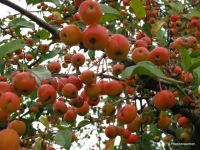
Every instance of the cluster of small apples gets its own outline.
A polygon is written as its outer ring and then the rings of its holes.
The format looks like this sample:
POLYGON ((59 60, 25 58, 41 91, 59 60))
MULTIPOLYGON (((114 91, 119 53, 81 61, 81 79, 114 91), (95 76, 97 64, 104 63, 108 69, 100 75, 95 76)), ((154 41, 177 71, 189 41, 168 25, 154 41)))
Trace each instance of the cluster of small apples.
MULTIPOLYGON (((19 96, 28 96, 32 94, 34 90, 37 90, 38 96, 38 102, 36 106, 29 108, 31 112, 37 113, 38 109, 43 106, 47 104, 54 104, 53 109, 54 113, 59 115, 64 114, 63 119, 69 122, 74 121, 74 116, 77 113, 81 115, 85 115, 89 110, 89 106, 83 100, 80 105, 79 98, 73 99, 72 104, 78 106, 82 106, 81 108, 77 108, 77 110, 75 113, 75 108, 67 108, 66 104, 62 99, 56 100, 56 90, 58 86, 64 86, 63 85, 62 81, 58 82, 62 85, 58 85, 56 78, 42 80, 39 88, 37 89, 36 77, 32 73, 28 72, 23 72, 17 71, 12 74, 12 78, 11 82, 7 81, 0 81, 0 94, 1 92, 0 101, 0 123, 7 121, 10 114, 15 113, 21 109, 20 105, 22 101, 19 96)), ((0 132, 4 138, 0 142, 0 149, 5 149, 8 145, 8 139, 13 139, 14 143, 10 144, 11 148, 16 149, 19 147, 20 142, 19 137, 26 131, 26 126, 24 122, 19 120, 12 120, 8 125, 9 129, 5 129, 0 132), (16 130, 17 136, 16 135, 12 130, 16 130)), ((82 86, 81 80, 74 76, 68 78, 67 82, 74 82, 74 84, 69 83, 65 85, 62 89, 62 94, 66 97, 74 98, 74 91, 76 92, 77 88, 73 84, 79 85, 77 84, 77 78, 81 85, 82 86), (71 91, 71 94, 67 93, 71 91)))
MULTIPOLYGON (((81 53, 77 53, 75 54, 68 54, 64 55, 64 61, 62 65, 63 68, 67 68, 69 64, 73 64, 71 65, 75 68, 78 68, 84 64, 86 59, 85 60, 85 56, 81 53)), ((61 66, 60 62, 56 61, 51 61, 53 62, 48 62, 48 63, 47 67, 50 72, 53 73, 59 73, 61 70, 61 66)))
MULTIPOLYGON (((75 121, 78 115, 83 116, 87 114, 89 110, 89 107, 96 106, 100 101, 100 95, 107 95, 114 98, 122 93, 123 91, 128 94, 135 91, 130 86, 125 86, 119 81, 114 80, 108 81, 101 80, 97 82, 97 78, 95 73, 90 70, 86 70, 81 73, 79 77, 74 75, 72 75, 67 78, 61 78, 57 80, 54 78, 43 80, 41 85, 38 90, 38 96, 39 100, 42 104, 53 103, 53 107, 54 113, 61 116, 66 122, 71 123, 75 121), (56 102, 56 91, 63 96, 56 102), (70 106, 66 105, 64 98, 68 99, 68 103, 70 106), (83 88, 83 90, 79 96, 78 92, 83 88), (83 84, 85 85, 84 88, 83 84)), ((119 122, 123 124, 126 123, 130 129, 130 132, 133 131, 132 127, 135 121, 136 115, 136 106, 128 104, 122 108, 118 110, 117 117, 119 122)), ((102 111, 105 116, 111 116, 116 113, 114 105, 107 103, 103 106, 102 111)), ((59 72, 60 68, 56 69, 48 65, 48 69, 53 73, 59 72)), ((59 65, 59 62, 50 62, 49 65, 55 63, 59 65)), ((70 61, 67 58, 66 61, 70 61)))
POLYGON ((109 36, 109 32, 107 28, 99 24, 98 23, 101 18, 102 14, 102 11, 99 3, 89 0, 85 0, 87 1, 82 2, 79 7, 79 12, 80 18, 84 23, 88 25, 86 29, 82 32, 78 26, 74 25, 69 25, 63 28, 60 32, 60 37, 61 41, 67 45, 71 46, 83 43, 83 45, 86 49, 95 50, 101 50, 105 52, 108 57, 109 58, 113 60, 120 61, 124 60, 127 56, 129 51, 129 43, 128 39, 124 36, 120 34, 116 34, 109 36))
POLYGON ((143 33, 141 32, 139 32, 136 37, 137 40, 135 41, 133 50, 132 51, 132 60, 136 63, 143 61, 150 61, 154 63, 154 64, 159 66, 167 64, 167 61, 168 63, 170 57, 170 53, 168 49, 163 47, 157 47, 150 51, 148 50, 148 46, 152 45, 152 41, 151 38, 150 38, 143 33))
POLYGON ((200 18, 195 16, 193 16, 190 20, 190 22, 188 24, 189 31, 190 33, 194 33, 195 37, 199 38, 200 36, 200 18))
MULTIPOLYGON (((200 49, 200 45, 196 37, 194 36, 189 36, 187 37, 179 37, 175 39, 171 45, 171 47, 173 50, 171 54, 171 57, 174 61, 175 59, 180 57, 179 53, 179 49, 189 50, 189 49, 193 51, 198 51, 200 49)), ((172 76, 176 77, 178 79, 183 82, 187 84, 191 84, 193 82, 194 78, 192 73, 191 72, 187 72, 183 71, 181 67, 176 65, 172 68, 171 74, 172 72, 172 76)))
POLYGON ((124 126, 118 126, 110 125, 106 128, 105 133, 108 138, 114 138, 119 135, 125 138, 127 143, 132 144, 136 143, 139 139, 139 136, 131 132, 135 132, 139 130, 141 124, 141 120, 138 116, 137 114, 137 110, 134 104, 126 104, 126 105, 118 110, 117 115, 117 120, 119 124, 124 125, 124 124, 127 125, 127 129, 124 128, 124 126))
POLYGON ((187 37, 179 37, 176 39, 174 41, 171 46, 173 46, 171 47, 177 49, 182 48, 188 49, 191 48, 193 50, 198 50, 200 46, 199 45, 197 38, 194 36, 189 36, 187 37))
POLYGON ((181 22, 181 16, 176 14, 172 14, 170 17, 171 25, 171 32, 172 36, 177 36, 179 31, 180 31, 180 28, 178 27, 180 27, 182 23, 181 22))
POLYGON ((177 114, 176 116, 177 118, 179 127, 182 127, 183 129, 183 130, 180 135, 180 137, 179 137, 182 141, 187 142, 190 140, 191 134, 192 123, 191 122, 187 117, 180 115, 182 114, 177 114))
POLYGON ((193 35, 198 38, 200 37, 200 21, 199 17, 194 16, 189 19, 188 21, 188 18, 185 18, 179 14, 173 14, 170 16, 171 26, 170 24, 171 28, 171 32, 172 36, 176 37, 181 35, 181 34, 184 30, 185 29, 185 32, 190 33, 188 34, 193 35), (185 27, 184 25, 183 27, 183 22, 184 22, 187 24, 186 29, 185 27))
POLYGON ((46 3, 42 2, 36 6, 38 7, 37 8, 42 10, 43 11, 48 10, 50 8, 46 3))
POLYGON ((166 76, 175 78, 181 81, 185 84, 188 85, 192 83, 194 79, 193 74, 191 72, 187 72, 183 70, 182 69, 180 66, 175 65, 174 67, 173 65, 171 71, 170 69, 166 70, 165 74, 166 76))
MULTIPOLYGON (((5 81, 1 81, 0 84, 0 104, 0 123, 2 123, 6 121, 8 121, 10 115, 19 111, 20 107, 21 100, 20 99, 20 95, 30 95, 35 88, 36 90, 36 82, 35 78, 31 73, 25 72, 21 72, 19 73, 13 74, 12 80, 11 83, 5 81)), ((23 121, 19 120, 12 120, 12 121, 8 123, 7 128, 0 131, 1 138, 0 143, 0 149, 18 149, 20 145, 20 136, 21 136, 25 133, 26 129, 26 125, 23 121), (12 143, 9 142, 11 139, 12 143)))
POLYGON ((152 0, 147 0, 143 2, 145 3, 146 16, 146 21, 147 21, 151 24, 153 24, 160 19, 158 17, 159 12, 157 11, 161 8, 157 5, 156 1, 152 0))
MULTIPOLYGON (((153 98, 154 107, 159 110, 162 111, 166 111, 168 109, 172 108, 177 102, 176 97, 176 93, 174 93, 168 90, 161 90, 160 92, 156 93, 156 94, 153 98)), ((169 127, 171 125, 172 121, 171 117, 167 114, 163 114, 161 113, 157 121, 157 127, 161 129, 165 129, 169 127)), ((192 125, 190 121, 187 117, 180 115, 182 114, 177 114, 176 116, 178 121, 177 124, 178 125, 183 128, 186 129, 188 129, 192 127, 192 125)), ((194 102, 189 96, 185 96, 180 99, 183 103, 184 104, 190 104, 194 102)), ((188 141, 189 137, 188 137, 184 139, 186 140, 187 139, 188 141)), ((183 135, 186 135, 185 131, 184 133, 183 131, 183 135)), ((180 139, 184 138, 181 135, 180 139)))
MULTIPOLYGON (((34 60, 35 60, 35 58, 32 53, 28 52, 25 52, 24 48, 21 48, 12 53, 7 53, 6 58, 7 59, 6 62, 6 66, 9 67, 12 65, 16 65, 21 61, 22 61, 26 60, 27 62, 28 63, 34 60)), ((49 45, 47 44, 39 44, 38 47, 38 52, 41 54, 45 54, 49 52, 49 45)), ((33 39, 31 38, 26 38, 26 40, 28 44, 29 45, 33 45, 34 43, 33 39)))
POLYGON ((64 21, 62 17, 60 12, 56 11, 54 11, 54 13, 53 11, 51 15, 46 18, 48 18, 50 22, 49 23, 53 25, 59 25, 63 23, 64 23, 64 21))

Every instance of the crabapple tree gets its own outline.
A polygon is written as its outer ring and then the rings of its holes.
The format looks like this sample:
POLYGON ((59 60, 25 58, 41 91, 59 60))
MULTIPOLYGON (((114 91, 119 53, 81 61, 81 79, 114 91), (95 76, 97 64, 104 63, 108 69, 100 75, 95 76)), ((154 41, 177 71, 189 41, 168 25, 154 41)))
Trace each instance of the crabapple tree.
POLYGON ((183 150, 200 150, 200 144, 200 30, 200 0, 23 0, 27 5, 27 10, 20 6, 17 1, 5 0, 0 0, 0 7, 8 6, 18 12, 0 18, 0 150, 26 150, 30 149, 37 150, 73 149, 138 150, 172 149, 183 150))

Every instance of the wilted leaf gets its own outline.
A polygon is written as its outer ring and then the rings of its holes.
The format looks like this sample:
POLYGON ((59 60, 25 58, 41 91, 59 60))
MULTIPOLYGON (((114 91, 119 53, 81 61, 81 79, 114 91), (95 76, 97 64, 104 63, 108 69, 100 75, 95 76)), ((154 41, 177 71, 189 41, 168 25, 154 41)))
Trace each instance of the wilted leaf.
POLYGON ((114 146, 115 138, 113 139, 109 139, 111 140, 106 141, 105 148, 105 150, 114 150, 114 146))

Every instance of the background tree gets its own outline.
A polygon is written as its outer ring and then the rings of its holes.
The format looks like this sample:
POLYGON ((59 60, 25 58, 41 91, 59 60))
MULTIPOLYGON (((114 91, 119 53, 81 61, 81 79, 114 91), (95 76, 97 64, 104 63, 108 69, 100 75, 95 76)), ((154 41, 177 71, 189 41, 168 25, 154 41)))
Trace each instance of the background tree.
POLYGON ((8 0, 0 0, 1 3, 14 9, 20 13, 4 16, 0 21, 1 36, 0 47, 0 129, 0 149, 13 150, 31 149, 38 150, 52 150, 56 143, 60 148, 69 149, 74 146, 78 149, 84 149, 85 141, 96 138, 96 144, 88 148, 93 149, 104 149, 108 150, 117 149, 150 150, 161 149, 200 150, 200 142, 198 138, 200 134, 199 96, 200 72, 200 46, 199 42, 200 34, 200 2, 196 0, 175 1, 171 0, 162 0, 158 1, 150 0, 101 0, 97 1, 89 0, 45 0, 26 0, 27 5, 33 6, 36 11, 27 10, 8 0))

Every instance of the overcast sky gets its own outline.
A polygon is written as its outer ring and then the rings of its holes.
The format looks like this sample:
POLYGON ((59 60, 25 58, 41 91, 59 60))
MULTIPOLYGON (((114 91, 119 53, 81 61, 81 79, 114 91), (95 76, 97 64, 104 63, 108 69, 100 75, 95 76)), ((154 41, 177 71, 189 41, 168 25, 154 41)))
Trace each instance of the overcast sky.
MULTIPOLYGON (((1 18, 4 17, 10 13, 13 14, 17 13, 18 12, 14 10, 9 7, 6 6, 2 4, 0 4, 0 9, 1 11, 0 16, 1 18)), ((23 0, 13 0, 11 1, 19 5, 24 8, 26 8, 26 2, 23 0)))

